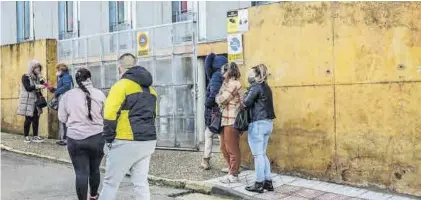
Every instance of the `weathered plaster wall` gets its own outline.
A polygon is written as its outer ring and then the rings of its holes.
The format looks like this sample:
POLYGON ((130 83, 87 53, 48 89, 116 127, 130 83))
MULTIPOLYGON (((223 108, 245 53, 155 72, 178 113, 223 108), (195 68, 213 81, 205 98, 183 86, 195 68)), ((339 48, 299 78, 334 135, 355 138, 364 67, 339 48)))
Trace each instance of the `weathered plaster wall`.
MULTIPOLYGON (((43 65, 43 77, 47 77, 48 81, 55 85, 56 44, 56 40, 38 40, 23 43, 1 46, 1 59, 0 63, 1 67, 1 130, 6 132, 23 133, 23 127, 24 117, 16 115, 17 105, 18 107, 21 82, 21 78, 23 74, 27 73, 28 69, 28 62, 31 60, 37 60, 43 65)), ((53 137, 57 130, 57 117, 55 112, 48 109, 44 109, 40 119, 39 132, 41 136, 48 137, 53 137)), ((51 95, 44 90, 43 95, 48 98, 51 98, 51 95)))
MULTIPOLYGON (((421 2, 283 2, 249 8, 250 29, 244 36, 245 65, 243 71, 259 63, 265 63, 271 71, 269 82, 273 90, 277 118, 268 149, 268 153, 273 166, 279 171, 311 176, 326 180, 357 185, 376 185, 400 192, 421 196, 421 87, 421 73, 416 71, 421 65, 421 2)), ((252 158, 245 135, 241 143, 243 161, 247 164, 251 164, 252 158)))

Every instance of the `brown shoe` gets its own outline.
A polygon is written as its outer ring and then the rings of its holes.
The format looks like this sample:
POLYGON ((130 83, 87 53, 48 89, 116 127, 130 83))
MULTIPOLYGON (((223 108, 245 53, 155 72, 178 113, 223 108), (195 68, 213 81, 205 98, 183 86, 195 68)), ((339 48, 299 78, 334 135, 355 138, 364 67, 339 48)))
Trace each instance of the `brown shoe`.
POLYGON ((203 157, 202 162, 200 167, 205 170, 209 170, 211 168, 210 165, 210 158, 204 158, 203 157))

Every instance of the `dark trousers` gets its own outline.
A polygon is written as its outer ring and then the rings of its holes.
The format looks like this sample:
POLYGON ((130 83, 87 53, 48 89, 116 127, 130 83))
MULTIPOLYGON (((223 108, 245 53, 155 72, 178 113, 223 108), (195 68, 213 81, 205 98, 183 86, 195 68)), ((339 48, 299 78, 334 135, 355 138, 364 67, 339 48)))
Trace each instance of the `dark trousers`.
POLYGON ((33 135, 34 136, 38 136, 39 118, 38 112, 36 107, 35 109, 32 117, 27 116, 25 117, 24 128, 24 133, 25 137, 30 135, 29 134, 29 133, 31 125, 32 123, 33 135))
POLYGON ((72 161, 74 168, 76 176, 76 189, 77 195, 79 200, 86 200, 88 193, 88 186, 90 186, 90 192, 91 196, 95 196, 98 194, 98 190, 100 183, 100 167, 101 161, 104 155, 103 149, 105 142, 101 135, 102 134, 98 134, 82 140, 75 140, 67 137, 67 143, 68 151, 72 161))

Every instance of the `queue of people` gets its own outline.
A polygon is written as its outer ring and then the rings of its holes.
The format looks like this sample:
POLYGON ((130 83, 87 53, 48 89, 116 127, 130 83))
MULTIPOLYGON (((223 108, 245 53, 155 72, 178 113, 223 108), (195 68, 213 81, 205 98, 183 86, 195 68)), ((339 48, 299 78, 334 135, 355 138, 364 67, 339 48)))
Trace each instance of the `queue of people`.
POLYGON ((214 134, 218 134, 220 142, 220 148, 228 168, 228 174, 220 181, 224 183, 232 183, 239 182, 238 176, 240 172, 241 160, 241 154, 239 146, 239 139, 242 133, 233 126, 241 109, 246 109, 250 116, 248 128, 248 142, 254 159, 256 178, 255 183, 251 186, 246 187, 245 189, 252 192, 262 193, 266 190, 270 191, 274 190, 271 177, 270 162, 266 154, 269 137, 273 130, 273 119, 275 119, 272 92, 270 87, 267 83, 267 79, 268 75, 266 66, 261 64, 251 68, 247 75, 250 86, 244 95, 243 87, 239 80, 241 76, 238 66, 234 63, 228 63, 226 58, 222 56, 217 56, 212 53, 205 58, 205 70, 209 84, 206 91, 205 116, 205 123, 207 127, 205 131, 205 149, 201 167, 207 170, 211 168, 210 163, 211 147, 214 134), (222 130, 218 132, 212 132, 209 128, 219 112, 221 113, 221 122, 222 130))
MULTIPOLYGON (((24 142, 43 142, 42 138, 38 136, 39 117, 43 108, 47 106, 41 90, 46 88, 54 94, 54 98, 58 98, 58 116, 60 123, 60 138, 59 145, 66 145, 76 174, 76 192, 79 200, 110 200, 115 199, 119 185, 126 173, 130 172, 137 200, 150 199, 149 187, 147 179, 151 157, 155 150, 157 140, 155 122, 157 111, 157 91, 151 86, 153 82, 151 74, 143 67, 136 65, 137 59, 133 54, 125 53, 118 60, 118 69, 121 78, 111 89, 107 97, 92 84, 92 75, 88 69, 80 68, 75 72, 76 86, 73 90, 73 80, 69 73, 66 65, 62 64, 57 65, 58 88, 52 88, 42 77, 42 65, 36 61, 30 61, 28 68, 28 73, 22 76, 22 86, 17 114, 25 117, 24 129, 25 137, 24 142), (98 192, 100 181, 100 165, 105 153, 106 155, 106 168, 102 191, 98 192), (31 124, 33 129, 33 137, 28 136, 31 124)), ((234 125, 241 109, 245 109, 252 115, 248 127, 248 142, 254 158, 256 181, 254 185, 248 186, 245 190, 261 193, 265 190, 273 191, 270 168, 270 164, 266 151, 270 135, 273 129, 274 109, 271 89, 267 83, 267 71, 266 66, 262 64, 254 67, 248 72, 248 80, 251 86, 245 94, 240 80, 241 74, 238 66, 234 63, 228 63, 226 57, 209 54, 205 62, 205 70, 209 83, 206 94, 206 100, 205 123, 207 127, 205 133, 205 148, 201 168, 210 169, 210 163, 213 135, 219 135, 221 151, 228 167, 227 174, 221 181, 225 183, 234 183, 239 181, 241 161, 241 154, 239 144, 241 133, 234 125), (221 128, 219 132, 211 132, 210 127, 219 112, 221 118, 220 123, 221 128)))

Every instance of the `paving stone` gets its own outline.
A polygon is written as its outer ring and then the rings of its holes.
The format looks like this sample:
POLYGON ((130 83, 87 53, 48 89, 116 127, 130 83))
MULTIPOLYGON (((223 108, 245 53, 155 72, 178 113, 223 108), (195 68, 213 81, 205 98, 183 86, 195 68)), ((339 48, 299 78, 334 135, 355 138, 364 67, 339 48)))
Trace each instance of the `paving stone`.
POLYGON ((240 192, 249 196, 253 196, 252 197, 257 195, 259 193, 250 192, 246 190, 245 189, 246 186, 243 185, 238 187, 232 188, 232 189, 236 191, 240 192))
POLYGON ((302 189, 302 188, 294 186, 288 185, 282 185, 282 186, 275 188, 275 192, 278 193, 282 194, 291 195, 301 189, 302 189))
POLYGON ((229 188, 232 188, 241 186, 245 186, 244 183, 238 182, 234 183, 230 183, 226 184, 219 181, 215 183, 215 184, 229 188))
POLYGON ((288 184, 291 185, 301 187, 310 188, 314 187, 317 183, 313 181, 304 179, 297 179, 297 180, 290 183, 288 184))
POLYGON ((345 186, 339 186, 337 190, 332 193, 340 194, 352 197, 357 197, 363 194, 364 193, 368 192, 368 190, 356 188, 345 186))
POLYGON ((284 185, 285 183, 281 176, 276 176, 272 178, 272 180, 274 188, 284 185))
POLYGON ((324 195, 324 192, 310 189, 302 189, 298 191, 293 195, 296 195, 311 199, 314 198, 315 198, 322 195, 323 193, 324 195))
MULTIPOLYGON (((193 193, 193 194, 184 195, 176 198, 178 200, 227 200, 227 198, 223 198, 219 197, 206 195, 197 193, 193 193)), ((172 197, 171 199, 173 199, 172 197)))
POLYGON ((311 188, 313 189, 327 192, 331 192, 330 191, 326 191, 327 189, 325 188, 332 188, 337 185, 329 183, 324 182, 320 182, 313 187, 311 188))
POLYGON ((387 200, 415 200, 407 197, 398 196, 394 196, 389 199, 387 200))
POLYGON ((282 175, 281 176, 281 177, 285 184, 288 183, 292 182, 297 180, 297 177, 288 176, 282 175))
POLYGON ((256 195, 255 198, 267 200, 279 200, 288 196, 289 195, 279 194, 281 193, 269 192, 264 192, 266 193, 256 195))
POLYGON ((336 194, 332 193, 326 193, 322 195, 315 198, 317 200, 348 200, 352 198, 352 197, 347 196, 343 195, 336 194))
POLYGON ((306 198, 299 196, 288 196, 288 197, 281 199, 284 200, 308 200, 308 198, 306 198))
POLYGON ((388 194, 381 193, 377 192, 367 191, 369 192, 364 193, 358 197, 360 198, 372 200, 384 200, 388 199, 392 197, 392 195, 388 194))
POLYGON ((255 173, 253 170, 248 170, 244 171, 241 171, 239 175, 240 179, 242 177, 248 176, 255 173))

